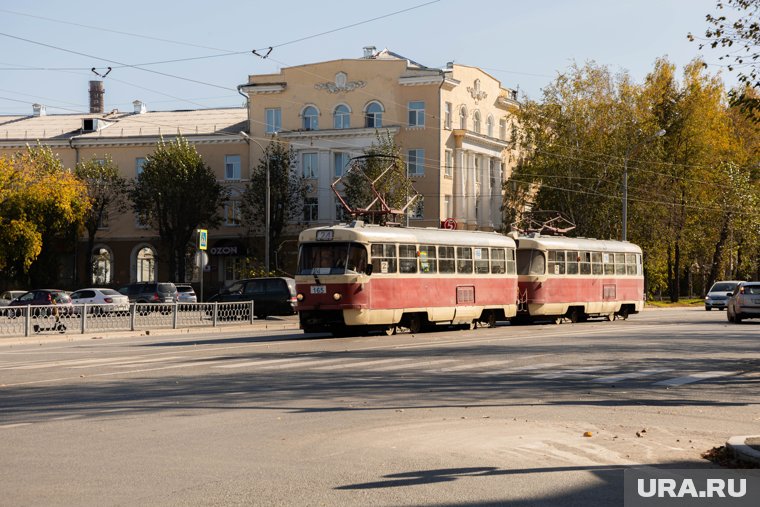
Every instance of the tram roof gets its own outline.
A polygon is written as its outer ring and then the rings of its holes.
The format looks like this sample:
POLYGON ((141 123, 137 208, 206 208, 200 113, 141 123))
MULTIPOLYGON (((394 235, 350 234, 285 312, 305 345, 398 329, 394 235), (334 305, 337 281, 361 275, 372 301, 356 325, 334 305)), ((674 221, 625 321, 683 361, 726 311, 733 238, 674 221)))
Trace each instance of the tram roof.
POLYGON ((577 238, 557 236, 522 236, 515 239, 521 248, 542 248, 562 250, 596 251, 638 253, 642 252, 640 247, 632 243, 613 240, 600 240, 588 238, 577 238))
POLYGON ((350 224, 342 224, 306 229, 299 234, 299 242, 315 242, 317 231, 326 230, 335 230, 333 241, 393 242, 397 243, 466 245, 496 247, 508 247, 515 248, 516 244, 512 238, 495 232, 454 230, 450 230, 431 228, 394 227, 366 224, 359 221, 350 224))

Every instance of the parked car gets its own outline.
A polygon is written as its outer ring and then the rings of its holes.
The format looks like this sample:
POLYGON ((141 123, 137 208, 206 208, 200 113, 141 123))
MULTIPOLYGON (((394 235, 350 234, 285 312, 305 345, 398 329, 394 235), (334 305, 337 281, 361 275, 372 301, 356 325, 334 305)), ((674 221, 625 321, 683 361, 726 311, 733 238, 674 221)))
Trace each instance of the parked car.
POLYGON ((183 303, 197 303, 197 297, 192 285, 188 284, 175 284, 177 291, 178 298, 178 302, 183 303))
POLYGON ((254 313, 257 318, 265 318, 271 315, 278 316, 295 314, 296 296, 295 279, 286 277, 265 277, 239 280, 210 298, 209 302, 217 301, 222 302, 245 302, 254 301, 254 313))
POLYGON ((55 308, 45 309, 41 309, 37 308, 33 310, 33 316, 44 315, 67 315, 72 313, 72 309, 71 298, 65 291, 57 289, 39 289, 26 292, 17 298, 11 301, 8 306, 8 315, 12 317, 23 315, 23 307, 36 306, 55 306, 55 308))
POLYGON ((729 296, 740 282, 741 281, 716 281, 708 292, 705 298, 705 310, 709 311, 714 308, 722 310, 726 308, 727 301, 729 296))
POLYGON ((734 290, 732 294, 728 299, 727 308, 727 318, 729 322, 740 323, 745 319, 752 318, 760 318, 760 282, 740 282, 734 290))
POLYGON ((11 301, 17 298, 26 293, 26 291, 20 290, 11 290, 3 292, 0 296, 0 316, 6 315, 7 311, 6 307, 10 304, 11 301))
MULTIPOLYGON (((72 305, 76 305, 89 304, 94 305, 90 311, 97 314, 110 313, 116 311, 125 312, 129 311, 129 297, 109 288, 86 288, 80 289, 71 294, 72 305)), ((75 306, 74 311, 78 313, 81 309, 75 306)))
POLYGON ((126 295, 131 303, 143 303, 156 302, 173 303, 177 301, 177 289, 173 282, 140 282, 127 285, 118 289, 119 293, 126 295))

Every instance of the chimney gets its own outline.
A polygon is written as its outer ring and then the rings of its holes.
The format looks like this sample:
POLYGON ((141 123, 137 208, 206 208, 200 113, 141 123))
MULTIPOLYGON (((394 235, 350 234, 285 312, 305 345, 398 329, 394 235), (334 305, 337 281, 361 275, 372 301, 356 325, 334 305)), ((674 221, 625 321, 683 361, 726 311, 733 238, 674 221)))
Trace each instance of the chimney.
POLYGON ((147 112, 147 108, 145 104, 141 101, 140 100, 136 100, 132 102, 134 110, 133 108, 134 115, 135 114, 143 114, 147 112))
POLYGON ((376 47, 374 46, 367 46, 363 47, 363 58, 367 59, 371 59, 374 55, 376 51, 376 47))
POLYGON ((446 69, 453 69, 454 62, 452 61, 450 61, 446 63, 446 69))
POLYGON ((90 81, 89 84, 90 113, 104 113, 104 89, 102 81, 90 81))
POLYGON ((33 116, 35 117, 46 116, 46 108, 45 106, 41 104, 37 103, 33 104, 33 116))

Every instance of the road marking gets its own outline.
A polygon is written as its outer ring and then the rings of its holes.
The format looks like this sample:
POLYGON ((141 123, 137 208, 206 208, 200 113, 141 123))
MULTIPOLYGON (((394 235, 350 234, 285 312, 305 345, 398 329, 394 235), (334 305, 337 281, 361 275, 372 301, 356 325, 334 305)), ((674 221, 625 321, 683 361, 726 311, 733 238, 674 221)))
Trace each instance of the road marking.
POLYGON ((141 357, 145 356, 124 356, 126 357, 78 360, 56 361, 29 365, 12 367, 7 369, 20 370, 25 370, 40 369, 56 367, 77 367, 75 365, 79 365, 120 361, 141 357))
POLYGON ((26 423, 15 423, 3 425, 0 425, 0 429, 8 429, 12 428, 25 426, 33 424, 28 422, 26 423))
POLYGON ((131 361, 111 363, 106 366, 116 366, 120 368, 128 368, 135 364, 139 364, 152 363, 172 360, 179 359, 186 359, 186 356, 166 356, 168 357, 163 357, 148 359, 131 361))
POLYGON ((492 366, 500 364, 504 364, 512 362, 511 360, 494 360, 492 361, 479 362, 462 365, 439 369, 436 371, 445 372, 453 372, 484 367, 492 366))
POLYGON ((520 367, 514 367, 506 369, 482 372, 480 373, 486 375, 503 374, 514 373, 518 373, 540 369, 549 368, 562 365, 559 363, 538 363, 536 364, 528 365, 520 367))
POLYGON ((654 383, 653 386, 678 386, 696 382, 707 379, 725 376, 734 375, 739 372, 721 371, 712 371, 697 373, 691 375, 669 379, 654 383))
POLYGON ((232 369, 253 366, 258 366, 288 362, 291 363, 306 360, 310 358, 304 358, 293 357, 289 358, 273 359, 265 360, 249 361, 238 363, 228 364, 216 366, 214 368, 232 369))
POLYGON ((592 380, 592 382, 601 383, 612 383, 625 380, 640 378, 657 374, 672 371, 670 368, 654 368, 630 373, 611 376, 597 378, 592 380))
POLYGON ((612 367, 605 365, 594 365, 596 366, 591 366, 566 370, 554 373, 549 373, 537 375, 533 378, 545 379, 549 380, 554 379, 559 379, 574 376, 582 375, 589 373, 611 369, 612 367))
POLYGON ((320 365, 324 365, 338 363, 343 363, 351 360, 355 358, 342 358, 338 359, 311 359, 293 363, 281 364, 270 366, 265 366, 261 369, 277 369, 277 370, 293 368, 309 368, 315 364, 320 365))
POLYGON ((316 370, 329 370, 346 369, 355 367, 359 367, 377 364, 393 362, 408 361, 412 360, 412 358, 392 358, 388 359, 384 359, 365 361, 343 364, 325 366, 314 368, 316 370))
MULTIPOLYGON (((419 362, 415 362, 407 364, 398 365, 394 365, 377 368, 366 368, 374 372, 396 370, 396 369, 417 368, 423 368, 434 364, 438 364, 454 362, 460 359, 438 359, 440 360, 435 360, 419 362)), ((421 370, 424 371, 432 371, 430 370, 421 370)))

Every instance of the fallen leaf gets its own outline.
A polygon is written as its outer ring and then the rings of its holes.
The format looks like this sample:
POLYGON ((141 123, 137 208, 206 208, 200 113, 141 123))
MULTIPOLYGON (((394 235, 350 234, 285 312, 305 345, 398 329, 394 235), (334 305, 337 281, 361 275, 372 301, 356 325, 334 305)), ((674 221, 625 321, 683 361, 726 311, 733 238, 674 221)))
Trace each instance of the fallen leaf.
POLYGON ((593 435, 593 433, 589 431, 587 431, 583 433, 583 436, 586 437, 592 437, 593 435))

